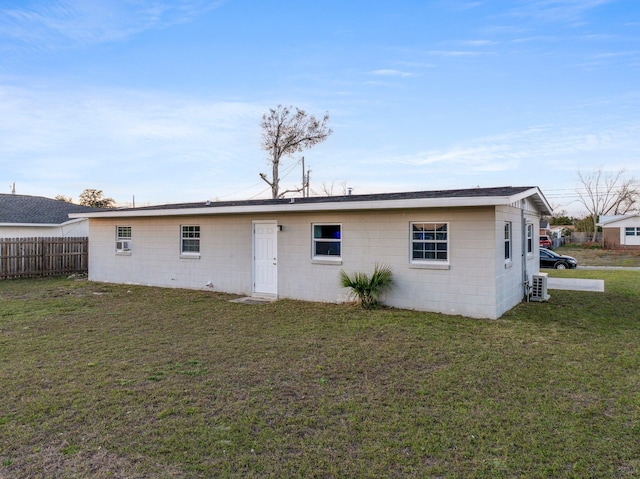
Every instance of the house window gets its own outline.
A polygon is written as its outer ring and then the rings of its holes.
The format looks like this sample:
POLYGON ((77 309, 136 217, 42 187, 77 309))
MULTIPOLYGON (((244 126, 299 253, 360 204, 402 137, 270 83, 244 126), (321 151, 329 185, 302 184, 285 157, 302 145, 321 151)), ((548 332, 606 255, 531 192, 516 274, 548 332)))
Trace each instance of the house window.
POLYGON ((131 250, 132 227, 128 226, 116 226, 116 252, 127 252, 131 250))
POLYGON ((504 228, 504 249, 505 261, 509 263, 512 259, 512 222, 506 222, 504 228))
POLYGON ((636 228, 637 227, 626 227, 625 230, 625 235, 628 236, 640 236, 640 227, 636 228))
POLYGON ((411 258, 412 262, 420 262, 439 261, 444 262, 448 261, 448 223, 411 223, 411 258))
POLYGON ((198 254, 200 251, 200 226, 196 225, 181 225, 181 254, 198 254))
POLYGON ((526 235, 527 253, 529 255, 533 254, 533 243, 534 229, 534 225, 531 223, 527 223, 526 231, 527 237, 526 235))
POLYGON ((313 235, 312 239, 313 245, 313 259, 339 259, 341 256, 341 224, 313 224, 313 235))

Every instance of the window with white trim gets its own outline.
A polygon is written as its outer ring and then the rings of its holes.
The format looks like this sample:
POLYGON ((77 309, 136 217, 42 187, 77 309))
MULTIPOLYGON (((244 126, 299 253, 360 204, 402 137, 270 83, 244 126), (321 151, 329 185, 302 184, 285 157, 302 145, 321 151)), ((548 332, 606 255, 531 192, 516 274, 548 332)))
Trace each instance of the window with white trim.
POLYGON ((200 254, 200 225, 181 225, 181 254, 200 254))
POLYGON ((438 223, 410 222, 411 234, 411 262, 417 263, 424 262, 448 262, 449 258, 448 254, 449 246, 448 223, 438 223))
POLYGON ((512 222, 506 222, 504 228, 504 249, 505 261, 508 262, 512 261, 512 222))
POLYGON ((131 226, 116 226, 116 252, 127 252, 131 250, 132 228, 131 226))
POLYGON ((625 230, 625 235, 628 236, 640 236, 640 227, 626 227, 625 230))
POLYGON ((534 225, 531 223, 527 223, 526 228, 526 246, 527 250, 526 250, 528 255, 532 255, 533 253, 533 245, 534 229, 534 225))
POLYGON ((342 227, 341 224, 312 224, 312 255, 313 259, 334 259, 336 260, 341 258, 341 231, 342 227))

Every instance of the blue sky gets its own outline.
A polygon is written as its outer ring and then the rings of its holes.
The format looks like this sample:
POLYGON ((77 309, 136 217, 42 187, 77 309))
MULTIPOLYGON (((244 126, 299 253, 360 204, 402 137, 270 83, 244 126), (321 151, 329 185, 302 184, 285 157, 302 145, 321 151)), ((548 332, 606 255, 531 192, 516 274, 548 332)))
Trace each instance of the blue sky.
MULTIPOLYGON (((628 175, 640 180, 640 2, 636 0, 463 0, 325 1, 321 2, 225 0, 5 0, 0 3, 0 181, 0 192, 8 193, 14 181, 19 194, 78 197, 84 188, 101 189, 120 204, 146 204, 269 197, 269 189, 258 174, 269 171, 265 152, 260 149, 260 117, 272 107, 291 104, 319 117, 328 111, 333 134, 324 143, 304 152, 313 191, 341 193, 345 185, 360 193, 500 186, 538 185, 554 207, 576 213, 583 211, 576 202, 577 171, 628 169, 628 175)), ((282 185, 288 189, 301 181, 297 156, 284 162, 282 185)))

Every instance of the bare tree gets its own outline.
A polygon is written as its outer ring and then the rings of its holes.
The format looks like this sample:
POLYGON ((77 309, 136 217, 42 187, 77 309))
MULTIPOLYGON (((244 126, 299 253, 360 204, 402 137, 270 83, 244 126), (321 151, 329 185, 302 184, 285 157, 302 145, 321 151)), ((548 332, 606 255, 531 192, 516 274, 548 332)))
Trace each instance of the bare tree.
MULTIPOLYGON (((335 193, 336 184, 334 179, 330 184, 323 182, 322 185, 322 193, 327 196, 333 196, 337 193, 335 193)), ((347 195, 348 191, 347 185, 347 181, 341 181, 339 184, 340 192, 339 194, 343 195, 347 195)))
POLYGON ((90 189, 86 189, 79 195, 79 204, 84 206, 88 206, 98 208, 109 208, 115 206, 115 200, 111 198, 105 198, 102 190, 90 189))
POLYGON ((600 167, 589 174, 578 171, 578 178, 580 185, 576 191, 580 201, 587 210, 593 223, 593 241, 596 241, 598 217, 602 215, 622 215, 634 210, 640 198, 640 188, 634 178, 624 178, 626 170, 621 169, 614 173, 606 172, 600 167))
POLYGON ((262 130, 262 149, 268 152, 269 159, 272 169, 271 179, 264 173, 260 173, 260 177, 271 187, 273 199, 280 198, 290 191, 301 191, 304 185, 301 188, 280 192, 280 184, 279 169, 282 158, 304 150, 324 141, 333 131, 327 127, 329 118, 328 112, 320 121, 297 107, 293 112, 292 107, 284 107, 278 104, 278 108, 270 108, 269 113, 263 115, 261 124, 262 130))

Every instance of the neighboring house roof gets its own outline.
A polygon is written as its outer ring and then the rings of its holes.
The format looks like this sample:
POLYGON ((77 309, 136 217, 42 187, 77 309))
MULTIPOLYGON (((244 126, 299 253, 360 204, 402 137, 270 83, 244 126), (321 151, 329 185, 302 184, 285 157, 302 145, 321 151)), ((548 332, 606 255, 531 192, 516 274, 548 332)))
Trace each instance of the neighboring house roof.
POLYGON ((599 226, 608 226, 618 222, 623 221, 634 218, 640 218, 640 214, 633 213, 633 214, 613 216, 602 216, 597 224, 599 226))
MULTIPOLYGON (((129 217, 198 214, 220 214, 243 213, 300 211, 359 210, 409 208, 487 206, 508 205, 530 197, 542 214, 551 214, 553 210, 538 187, 496 187, 494 188, 480 188, 376 194, 315 197, 212 202, 183 203, 133 208, 126 208, 88 213, 85 217, 129 217)), ((80 217, 77 213, 69 217, 80 217)))
POLYGON ((5 225, 60 225, 70 221, 69 213, 78 214, 73 218, 78 218, 85 217, 83 213, 93 212, 98 209, 43 197, 11 194, 0 194, 0 224, 5 225))

